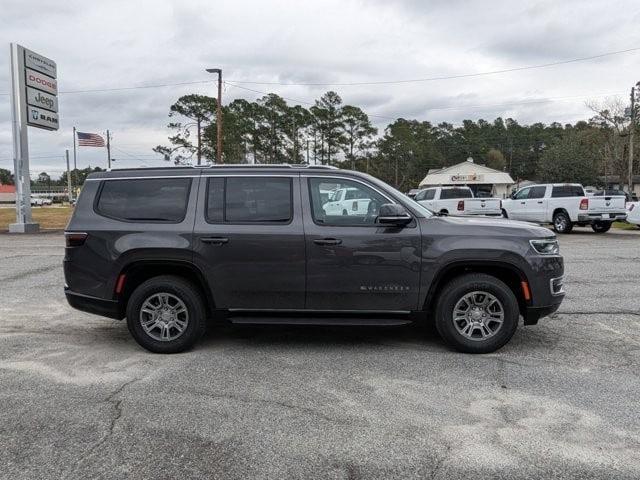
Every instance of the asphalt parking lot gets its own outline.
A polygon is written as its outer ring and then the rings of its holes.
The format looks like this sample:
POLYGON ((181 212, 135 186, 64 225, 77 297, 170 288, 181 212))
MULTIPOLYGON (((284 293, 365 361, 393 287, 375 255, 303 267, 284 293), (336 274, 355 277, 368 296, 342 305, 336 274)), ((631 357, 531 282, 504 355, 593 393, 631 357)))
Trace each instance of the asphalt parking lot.
POLYGON ((67 306, 62 289, 63 235, 0 236, 0 478, 325 478, 329 479, 416 478, 640 478, 640 231, 614 231, 600 236, 580 227, 560 240, 566 263, 568 295, 558 314, 534 327, 520 328, 510 344, 495 354, 475 356, 450 352, 432 331, 418 328, 376 329, 233 327, 213 328, 193 352, 171 356, 152 355, 143 350, 130 338, 125 323, 83 314, 67 306))

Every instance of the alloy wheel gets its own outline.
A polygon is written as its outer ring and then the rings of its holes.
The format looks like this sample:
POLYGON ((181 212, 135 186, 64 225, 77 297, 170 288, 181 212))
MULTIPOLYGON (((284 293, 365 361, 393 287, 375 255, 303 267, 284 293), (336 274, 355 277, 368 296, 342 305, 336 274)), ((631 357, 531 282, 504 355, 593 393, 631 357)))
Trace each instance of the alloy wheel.
POLYGON ((165 342, 171 341, 180 337, 185 331, 189 322, 189 314, 185 303, 179 298, 171 293, 161 292, 150 296, 144 301, 140 310, 139 319, 141 325, 144 331, 147 335, 155 340, 165 342))
POLYGON ((502 303, 493 295, 487 292, 481 291, 473 291, 462 296, 456 303, 453 310, 452 320, 456 329, 461 335, 470 340, 477 341, 483 341, 496 335, 502 326, 504 321, 504 309, 502 303))

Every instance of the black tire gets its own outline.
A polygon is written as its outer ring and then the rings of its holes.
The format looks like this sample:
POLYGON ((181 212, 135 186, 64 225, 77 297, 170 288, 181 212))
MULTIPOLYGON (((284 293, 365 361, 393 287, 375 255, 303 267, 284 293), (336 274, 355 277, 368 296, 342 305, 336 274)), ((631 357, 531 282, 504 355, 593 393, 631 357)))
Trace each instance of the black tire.
POLYGON ((507 218, 507 219, 509 218, 507 213, 505 209, 502 209, 502 216, 503 218, 507 218))
POLYGON ((567 234, 571 232, 573 228, 573 224, 570 219, 567 213, 563 211, 558 211, 553 217, 553 228, 556 233, 563 234, 567 234))
POLYGON ((448 216, 449 212, 445 209, 444 209, 439 212, 439 213, 444 216, 448 216))
POLYGON ((127 304, 127 323, 129 331, 138 344, 150 351, 156 353, 178 353, 191 348, 206 331, 206 311, 201 291, 188 281, 180 277, 166 275, 152 278, 144 282, 134 290, 127 304), (188 322, 182 333, 176 338, 172 340, 156 340, 143 329, 140 317, 142 306, 147 299, 158 293, 167 293, 183 302, 188 313, 188 322))
POLYGON ((610 230, 611 226, 612 226, 612 222, 596 221, 595 222, 591 224, 591 227, 595 233, 604 233, 610 230))
POLYGON ((519 317, 519 307, 518 302, 512 290, 502 281, 492 276, 484 274, 472 273, 463 275, 454 279, 445 286, 437 303, 435 324, 440 335, 449 346, 461 352, 468 353, 488 353, 496 351, 507 343, 512 337, 517 329, 519 317), (453 312, 458 301, 468 294, 475 291, 488 293, 496 298, 502 305, 504 316, 502 325, 493 335, 483 340, 474 340, 466 337, 458 331, 453 320, 453 312))

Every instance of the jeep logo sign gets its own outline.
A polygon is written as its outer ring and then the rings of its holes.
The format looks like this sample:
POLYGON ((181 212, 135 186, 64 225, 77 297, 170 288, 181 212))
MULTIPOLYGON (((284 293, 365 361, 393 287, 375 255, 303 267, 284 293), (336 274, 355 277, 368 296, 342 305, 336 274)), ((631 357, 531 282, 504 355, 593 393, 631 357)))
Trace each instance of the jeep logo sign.
POLYGON ((27 68, 25 69, 26 81, 26 85, 43 91, 57 96, 57 82, 56 80, 45 75, 35 71, 27 68))
POLYGON ((54 112, 58 112, 58 104, 57 97, 35 89, 27 86, 27 101, 28 105, 38 107, 54 112))

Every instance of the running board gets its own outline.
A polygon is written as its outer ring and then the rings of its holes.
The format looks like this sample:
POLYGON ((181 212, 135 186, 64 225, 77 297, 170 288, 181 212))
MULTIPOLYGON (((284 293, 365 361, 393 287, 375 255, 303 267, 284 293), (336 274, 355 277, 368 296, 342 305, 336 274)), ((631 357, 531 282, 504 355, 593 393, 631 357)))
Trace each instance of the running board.
POLYGON ((261 324, 284 325, 307 325, 330 326, 399 326, 411 324, 411 320, 407 318, 367 318, 345 317, 305 317, 283 316, 254 316, 231 316, 227 319, 234 324, 261 324))

